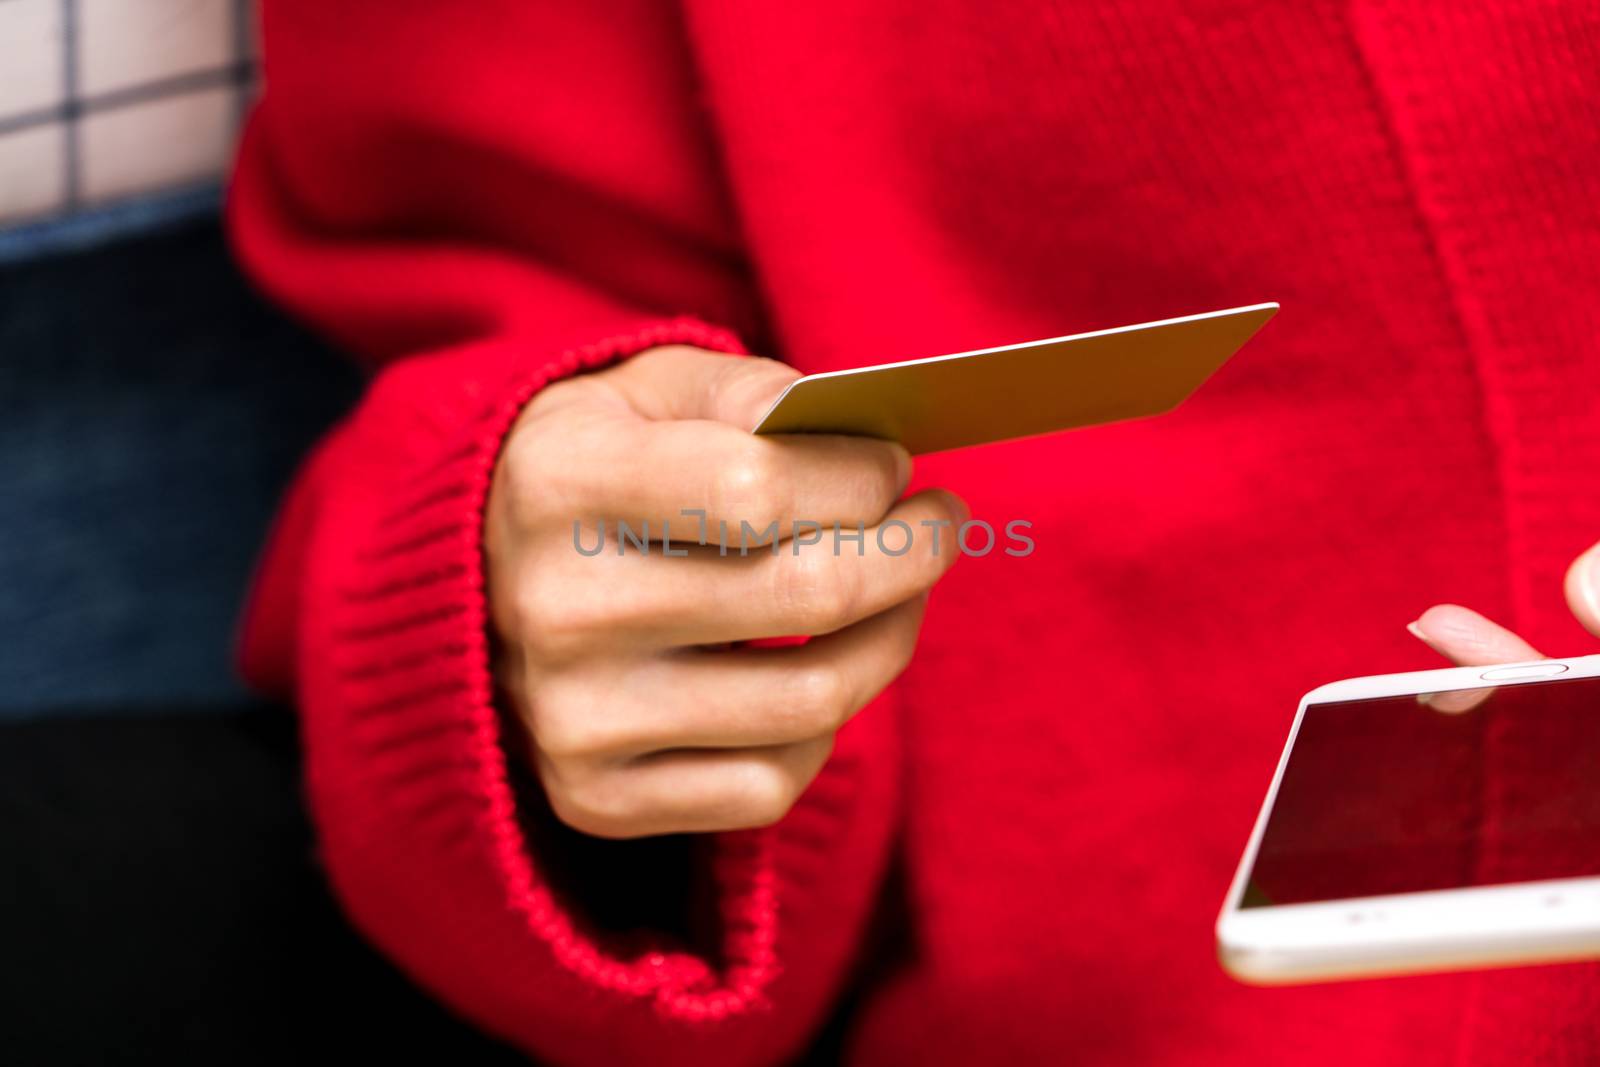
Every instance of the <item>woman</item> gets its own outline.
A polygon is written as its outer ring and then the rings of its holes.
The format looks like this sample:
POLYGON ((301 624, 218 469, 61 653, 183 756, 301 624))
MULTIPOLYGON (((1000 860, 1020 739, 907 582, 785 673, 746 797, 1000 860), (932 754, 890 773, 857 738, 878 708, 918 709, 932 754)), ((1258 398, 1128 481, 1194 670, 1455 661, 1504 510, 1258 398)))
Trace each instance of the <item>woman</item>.
MULTIPOLYGON (((269 292, 382 369, 364 402, 308 464, 269 547, 245 638, 248 673, 302 704, 313 798, 330 874, 353 920, 414 977, 466 1017, 552 1063, 780 1063, 840 1017, 851 1062, 1587 1062, 1600 1053, 1600 973, 1591 965, 1260 992, 1230 983, 1213 962, 1210 926, 1300 692, 1330 678, 1431 665, 1403 628, 1430 602, 1471 602, 1555 652, 1584 647, 1558 592, 1566 564, 1600 532, 1597 316, 1597 38, 1583 5, 1136 4, 1069 11, 887 3, 830 13, 811 5, 323 4, 280 0, 265 7, 266 92, 241 151, 230 211, 239 253, 269 292), (1163 418, 919 459, 877 441, 751 439, 753 418, 795 374, 966 349, 1268 300, 1285 311, 1187 406, 1163 418), (582 555, 573 526, 676 517, 683 508, 752 523, 1030 521, 1037 549, 1027 557, 928 554, 582 555)), ((1518 639, 1465 609, 1434 608, 1417 627, 1445 655, 1474 663, 1526 654, 1518 639)), ((1597 622, 1584 563, 1572 571, 1579 618, 1597 622)))

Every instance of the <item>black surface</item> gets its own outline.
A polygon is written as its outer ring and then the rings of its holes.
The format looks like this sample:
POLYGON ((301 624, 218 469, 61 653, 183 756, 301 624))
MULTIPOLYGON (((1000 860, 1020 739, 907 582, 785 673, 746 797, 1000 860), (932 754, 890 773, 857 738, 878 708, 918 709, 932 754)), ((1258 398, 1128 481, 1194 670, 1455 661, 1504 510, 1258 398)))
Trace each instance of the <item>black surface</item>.
POLYGON ((286 711, 196 709, 183 714, 23 723, 0 727, 0 1060, 11 1064, 285 1063, 341 1054, 447 1063, 517 1063, 521 1058, 449 1016, 363 943, 340 915, 317 868, 299 793, 292 719, 286 711))
MULTIPOLYGON (((502 1065, 529 1061, 449 1014, 367 945, 341 915, 318 866, 299 786, 299 758, 292 715, 282 709, 201 708, 143 716, 63 717, 0 725, 0 1062, 11 1064, 274 1064, 354 1056, 365 1062, 502 1065)), ((795 1067, 837 1064, 846 1042, 852 994, 795 1067)), ((902 955, 884 936, 899 926, 880 917, 870 938, 871 974, 902 955)))

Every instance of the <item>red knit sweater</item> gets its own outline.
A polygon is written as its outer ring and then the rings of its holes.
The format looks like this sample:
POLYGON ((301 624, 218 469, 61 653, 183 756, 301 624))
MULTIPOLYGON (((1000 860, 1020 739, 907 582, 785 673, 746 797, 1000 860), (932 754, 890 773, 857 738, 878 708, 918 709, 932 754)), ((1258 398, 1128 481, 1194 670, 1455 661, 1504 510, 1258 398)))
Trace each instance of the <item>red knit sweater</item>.
POLYGON ((1301 691, 1339 676, 1433 665, 1402 626, 1433 601, 1458 600, 1496 615, 1554 653, 1586 649, 1559 600, 1563 564, 1600 534, 1600 23, 1586 2, 1141 3, 1054 8, 957 2, 826 5, 273 0, 265 6, 266 92, 243 145, 229 209, 239 253, 269 293, 383 371, 298 480, 267 554, 245 636, 248 673, 300 702, 324 860, 351 918, 407 972, 466 1017, 555 1064, 770 1064, 795 1053, 847 996, 849 1055, 858 1063, 1593 1063, 1600 1059, 1600 968, 1587 965, 1265 991, 1234 985, 1213 962, 1212 922, 1301 691), (1034 554, 964 560, 936 592, 914 666, 842 734, 836 756, 790 817, 771 830, 715 837, 681 864, 671 842, 597 843, 556 834, 503 755, 487 665, 480 523, 492 460, 518 405, 550 380, 667 341, 778 354, 807 372, 993 345, 1269 299, 1285 312, 1186 407, 1161 418, 924 459, 916 480, 965 494, 980 519, 1033 521, 1034 554), (690 888, 708 924, 661 919, 690 888))

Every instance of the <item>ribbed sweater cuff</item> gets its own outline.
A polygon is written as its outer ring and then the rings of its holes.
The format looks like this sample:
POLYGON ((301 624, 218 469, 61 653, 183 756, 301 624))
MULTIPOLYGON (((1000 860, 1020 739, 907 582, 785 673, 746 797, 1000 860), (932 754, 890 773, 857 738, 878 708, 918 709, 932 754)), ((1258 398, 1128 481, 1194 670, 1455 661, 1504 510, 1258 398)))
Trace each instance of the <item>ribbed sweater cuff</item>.
MULTIPOLYGON (((732 352, 743 351, 733 336, 691 320, 670 320, 564 352, 547 362, 511 373, 504 387, 442 445, 433 463, 411 463, 412 475, 378 495, 332 485, 316 549, 298 653, 311 786, 331 873, 354 918, 420 976, 519 974, 539 982, 528 957, 542 945, 556 964, 592 987, 653 1000, 659 1011, 676 1018, 713 1021, 756 1006, 776 969, 774 838, 769 831, 720 835, 713 860, 722 935, 717 965, 662 945, 624 958, 611 958, 553 898, 520 828, 492 694, 481 545, 484 508, 500 444, 526 401, 550 381, 662 344, 681 343, 732 352)), ((504 989, 473 991, 471 978, 452 978, 447 987, 475 1008, 511 995, 504 989)))

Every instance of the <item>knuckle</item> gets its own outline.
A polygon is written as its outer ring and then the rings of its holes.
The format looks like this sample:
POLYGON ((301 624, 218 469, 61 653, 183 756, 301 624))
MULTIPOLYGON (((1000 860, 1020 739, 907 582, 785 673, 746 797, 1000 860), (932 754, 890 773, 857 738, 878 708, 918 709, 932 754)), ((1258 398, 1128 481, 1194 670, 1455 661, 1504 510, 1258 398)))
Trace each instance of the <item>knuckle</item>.
POLYGON ((731 772, 728 787, 728 804, 731 823, 741 828, 755 828, 769 826, 781 820, 791 809, 798 796, 798 791, 788 777, 776 766, 764 762, 744 765, 731 772))
POLYGON ((560 821, 571 828, 592 836, 606 838, 624 838, 637 836, 639 829, 633 808, 619 782, 619 776, 614 774, 591 774, 573 782, 564 783, 558 788, 546 787, 552 811, 560 821))
POLYGON ((543 647, 552 634, 560 632, 564 627, 564 620, 558 604, 547 592, 542 582, 527 581, 516 591, 513 615, 518 637, 529 645, 543 647))
POLYGON ((797 670, 793 675, 790 708, 797 725, 808 732, 820 733, 837 727, 851 712, 851 695, 842 671, 830 665, 818 664, 797 670))
POLYGON ((520 640, 541 657, 558 661, 572 658, 582 649, 588 629, 577 598, 559 595, 544 581, 527 582, 515 597, 514 618, 520 640))
POLYGON ((624 375, 650 371, 658 365, 670 365, 686 356, 692 356, 697 350, 692 346, 681 344, 666 344, 651 347, 640 352, 632 357, 601 373, 613 375, 624 375))
POLYGON ((495 467, 490 490, 492 508, 510 520, 514 528, 526 527, 530 509, 530 493, 524 464, 518 454, 518 449, 514 441, 508 441, 495 467))
POLYGON ((509 514, 522 525, 533 525, 543 513, 543 503, 550 498, 560 471, 552 461, 553 450, 548 447, 534 425, 530 425, 508 440, 498 465, 495 490, 505 501, 509 514))
POLYGON ((811 634, 831 632, 845 626, 853 615, 857 594, 852 583, 825 553, 812 551, 795 555, 784 553, 774 558, 777 585, 776 598, 785 618, 811 634))
POLYGON ((753 439, 718 465, 713 477, 708 502, 713 513, 734 520, 745 519, 761 527, 775 519, 782 520, 783 501, 787 498, 787 473, 772 450, 758 439, 753 439))
POLYGON ((572 706, 561 698, 541 693, 535 696, 536 712, 530 725, 534 741, 540 752, 557 761, 567 762, 580 760, 605 751, 607 746, 605 732, 596 725, 593 717, 572 706))
POLYGON ((570 397, 555 409, 536 413, 528 408, 504 443, 495 471, 493 492, 507 497, 512 515, 531 528, 544 523, 564 523, 586 512, 595 490, 593 455, 602 454, 605 435, 611 432, 603 420, 593 419, 590 407, 570 397))
POLYGON ((570 404, 596 399, 599 392, 596 387, 596 379, 609 371, 592 375, 576 375, 559 379, 540 388, 525 406, 518 422, 518 426, 534 422, 570 404))

